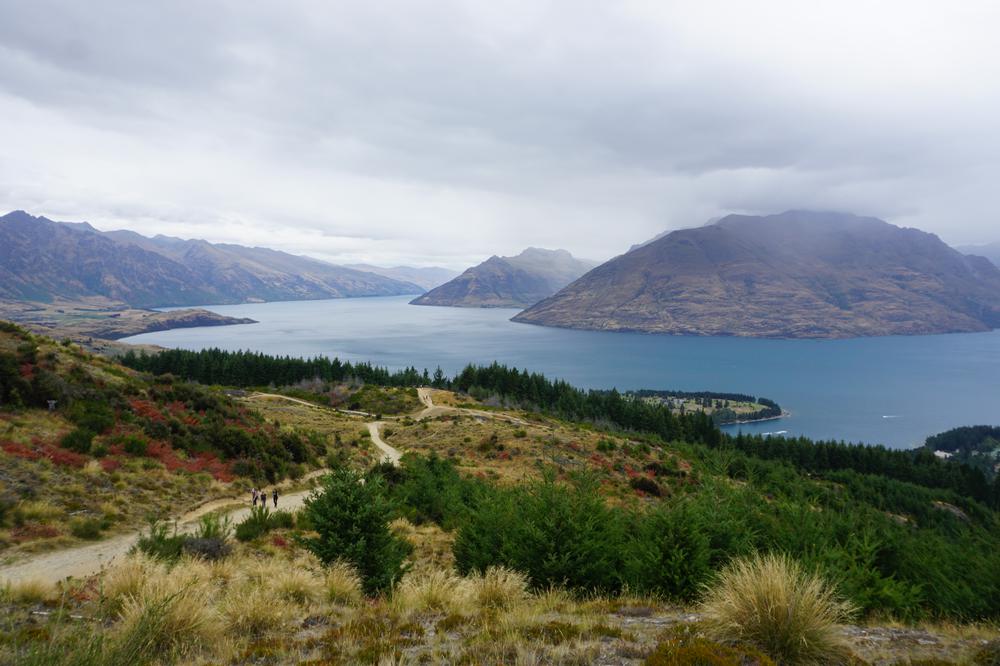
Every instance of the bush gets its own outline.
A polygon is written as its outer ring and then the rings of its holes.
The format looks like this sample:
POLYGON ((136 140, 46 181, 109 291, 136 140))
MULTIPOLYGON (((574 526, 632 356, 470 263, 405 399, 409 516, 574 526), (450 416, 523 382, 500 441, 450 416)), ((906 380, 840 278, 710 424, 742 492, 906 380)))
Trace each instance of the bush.
POLYGON ((407 542, 391 532, 389 525, 392 515, 392 509, 387 497, 385 482, 379 476, 372 476, 363 483, 359 475, 348 469, 341 468, 324 477, 318 490, 306 499, 303 511, 318 536, 301 538, 300 542, 328 566, 341 559, 356 567, 366 593, 371 594, 391 589, 404 573, 403 563, 411 548, 407 542))
POLYGON ((213 539, 225 542, 232 534, 232 529, 230 517, 217 514, 206 514, 200 518, 198 527, 197 527, 193 536, 197 539, 213 539))
MULTIPOLYGON (((479 493, 477 483, 463 479, 455 468, 454 463, 432 453, 426 457, 408 454, 403 457, 401 466, 384 471, 392 499, 399 505, 401 513, 415 525, 433 521, 445 529, 453 529, 466 517, 470 508, 476 504, 479 493)), ((382 465, 378 470, 385 470, 382 465)))
POLYGON ((676 599, 688 600, 694 597, 710 575, 710 543, 698 516, 686 507, 668 509, 660 507, 635 520, 635 525, 629 530, 630 536, 625 546, 623 572, 630 589, 664 595, 676 599))
POLYGON ((663 495, 663 490, 656 481, 644 476, 637 476, 630 479, 630 485, 633 489, 655 497, 659 497, 663 495))
POLYGON ((780 663, 792 665, 830 664, 846 662, 849 656, 844 637, 837 631, 837 624, 846 621, 853 611, 851 606, 836 599, 830 587, 818 576, 806 573, 797 563, 783 555, 767 554, 735 560, 722 571, 714 585, 709 589, 700 607, 706 632, 709 637, 722 642, 750 645, 764 652, 780 663))
POLYGON ((624 539, 621 511, 607 507, 595 481, 589 478, 580 478, 570 485, 556 483, 551 473, 546 473, 543 481, 521 487, 493 491, 474 511, 458 532, 453 548, 457 567, 461 573, 484 572, 492 565, 506 566, 526 574, 535 589, 558 585, 589 591, 611 591, 621 588, 620 561, 624 539))
POLYGON ((103 403, 92 401, 78 401, 71 405, 67 417, 80 428, 99 434, 105 432, 115 425, 115 413, 109 406, 103 403))
POLYGON ((246 518, 238 524, 235 529, 235 537, 240 541, 251 541, 261 536, 266 533, 271 529, 269 524, 270 512, 266 506, 254 506, 246 518))
POLYGON ((122 437, 120 442, 125 453, 137 457, 142 457, 147 455, 148 451, 148 440, 139 435, 131 434, 122 437))
POLYGON ((77 453, 86 454, 90 453, 93 439, 95 435, 92 431, 82 428, 78 428, 66 434, 59 443, 62 447, 77 453))
POLYGON ((88 540, 95 540, 100 538, 102 530, 106 527, 103 520, 96 518, 84 518, 80 519, 73 519, 70 523, 70 533, 75 537, 88 540))
POLYGON ((228 556, 231 552, 231 546, 222 538, 209 538, 189 537, 184 539, 182 548, 183 552, 189 555, 210 561, 214 561, 222 559, 228 556))
POLYGON ((178 535, 175 524, 172 535, 167 524, 156 520, 150 520, 148 533, 141 535, 132 551, 137 550, 154 558, 169 561, 177 560, 182 552, 185 540, 184 535, 178 535))

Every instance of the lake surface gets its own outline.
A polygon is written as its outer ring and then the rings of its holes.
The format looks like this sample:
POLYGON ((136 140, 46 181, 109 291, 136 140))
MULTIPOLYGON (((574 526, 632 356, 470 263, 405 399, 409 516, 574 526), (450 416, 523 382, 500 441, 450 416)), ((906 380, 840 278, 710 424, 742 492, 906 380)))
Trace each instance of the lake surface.
POLYGON ((351 361, 366 360, 395 369, 411 365, 432 370, 440 365, 450 376, 467 364, 497 361, 541 372, 584 388, 708 390, 745 393, 773 398, 792 414, 785 419, 727 428, 757 433, 785 431, 814 438, 885 444, 899 449, 919 445, 929 435, 960 425, 1000 424, 1000 332, 839 340, 774 340, 662 336, 555 329, 509 322, 516 310, 409 306, 407 296, 212 306, 205 307, 220 314, 254 318, 259 324, 171 330, 134 336, 123 341, 192 349, 215 347, 231 350, 250 349, 271 354, 301 356, 328 355, 351 361))

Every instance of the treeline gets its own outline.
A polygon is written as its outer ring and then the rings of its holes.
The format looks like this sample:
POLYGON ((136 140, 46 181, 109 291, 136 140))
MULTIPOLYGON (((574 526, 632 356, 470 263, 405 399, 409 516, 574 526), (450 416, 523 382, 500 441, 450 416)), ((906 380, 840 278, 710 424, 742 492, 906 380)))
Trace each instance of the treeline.
POLYGON ((781 417, 783 412, 779 404, 767 398, 750 396, 746 394, 713 392, 707 391, 691 392, 667 390, 644 390, 631 391, 626 394, 640 399, 648 398, 692 400, 705 407, 715 406, 712 416, 714 422, 718 425, 723 425, 745 421, 754 421, 781 417), (751 412, 739 413, 725 405, 723 401, 754 403, 763 406, 751 412))
POLYGON ((990 449, 1000 445, 1000 426, 992 426, 981 425, 977 426, 968 426, 956 428, 927 438, 924 447, 931 451, 938 450, 949 452, 963 451, 968 452, 980 450, 981 445, 988 444, 990 449))
MULTIPOLYGON (((204 383, 242 386, 287 385, 315 377, 331 383, 353 379, 384 386, 415 386, 428 385, 481 395, 496 395, 506 403, 572 420, 604 423, 615 428, 653 435, 665 441, 684 441, 734 449, 754 458, 785 461, 812 475, 849 469, 862 474, 876 474, 930 488, 946 489, 991 506, 1000 506, 1000 480, 991 485, 981 471, 959 463, 940 460, 927 450, 894 450, 883 447, 832 442, 814 442, 805 438, 786 438, 723 434, 703 412, 675 416, 667 407, 645 403, 614 391, 581 390, 563 381, 496 363, 486 366, 468 366, 453 378, 447 378, 439 368, 432 374, 412 368, 394 372, 366 363, 351 363, 324 357, 309 358, 277 357, 249 351, 234 352, 212 349, 200 351, 168 350, 154 355, 129 353, 121 359, 129 367, 157 374, 171 374, 204 383)), ((742 399, 752 397, 739 394, 720 394, 742 399)))
POLYGON ((805 438, 767 437, 742 434, 724 437, 724 445, 733 447, 749 456, 765 460, 778 460, 787 462, 804 471, 815 474, 845 470, 850 470, 863 474, 879 475, 929 488, 950 490, 961 496, 972 498, 989 506, 1000 507, 1000 482, 991 485, 982 471, 966 465, 940 460, 926 449, 904 450, 889 449, 883 446, 848 444, 830 441, 815 441, 805 438))
POLYGON ((352 379, 371 384, 400 387, 431 384, 432 380, 426 370, 422 374, 412 367, 396 372, 367 363, 352 363, 320 356, 310 358, 282 357, 249 351, 227 351, 214 348, 198 351, 172 349, 153 354, 129 352, 119 359, 122 364, 135 369, 156 374, 170 374, 207 384, 245 387, 252 386, 286 386, 305 380, 317 378, 327 382, 339 382, 352 379))
POLYGON ((192 351, 175 349, 153 354, 128 352, 120 361, 128 367, 156 374, 170 374, 204 383, 240 386, 288 385, 306 379, 317 378, 331 383, 353 379, 384 386, 419 386, 426 385, 498 396, 507 403, 572 420, 605 422, 617 428, 653 433, 667 440, 681 440, 718 445, 721 434, 708 416, 700 413, 677 416, 664 407, 626 398, 616 391, 584 391, 559 380, 551 380, 538 373, 531 373, 496 363, 488 366, 468 366, 454 378, 447 379, 439 368, 433 375, 411 368, 394 372, 366 363, 354 364, 324 357, 309 358, 277 357, 249 351, 232 352, 215 349, 192 351))

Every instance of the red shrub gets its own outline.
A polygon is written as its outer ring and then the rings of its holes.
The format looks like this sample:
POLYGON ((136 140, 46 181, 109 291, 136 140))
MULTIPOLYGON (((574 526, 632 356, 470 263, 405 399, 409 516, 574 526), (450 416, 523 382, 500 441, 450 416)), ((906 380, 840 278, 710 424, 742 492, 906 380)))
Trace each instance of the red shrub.
POLYGON ((121 460, 114 458, 107 457, 101 460, 100 464, 102 468, 105 472, 111 472, 120 468, 122 465, 121 460))
POLYGON ((272 544, 277 547, 283 548, 287 548, 288 544, 287 540, 282 537, 278 535, 274 535, 272 539, 272 544))

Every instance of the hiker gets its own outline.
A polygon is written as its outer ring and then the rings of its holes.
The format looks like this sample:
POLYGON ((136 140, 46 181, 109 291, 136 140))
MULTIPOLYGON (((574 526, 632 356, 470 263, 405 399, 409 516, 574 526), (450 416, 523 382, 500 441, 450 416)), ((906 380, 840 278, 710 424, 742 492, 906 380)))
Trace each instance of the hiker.
POLYGON ((273 504, 275 508, 277 507, 278 499, 278 492, 276 488, 275 488, 272 493, 273 504))
POLYGON ((255 508, 257 504, 258 494, 258 490, 254 486, 251 491, 252 497, 252 504, 255 508))

